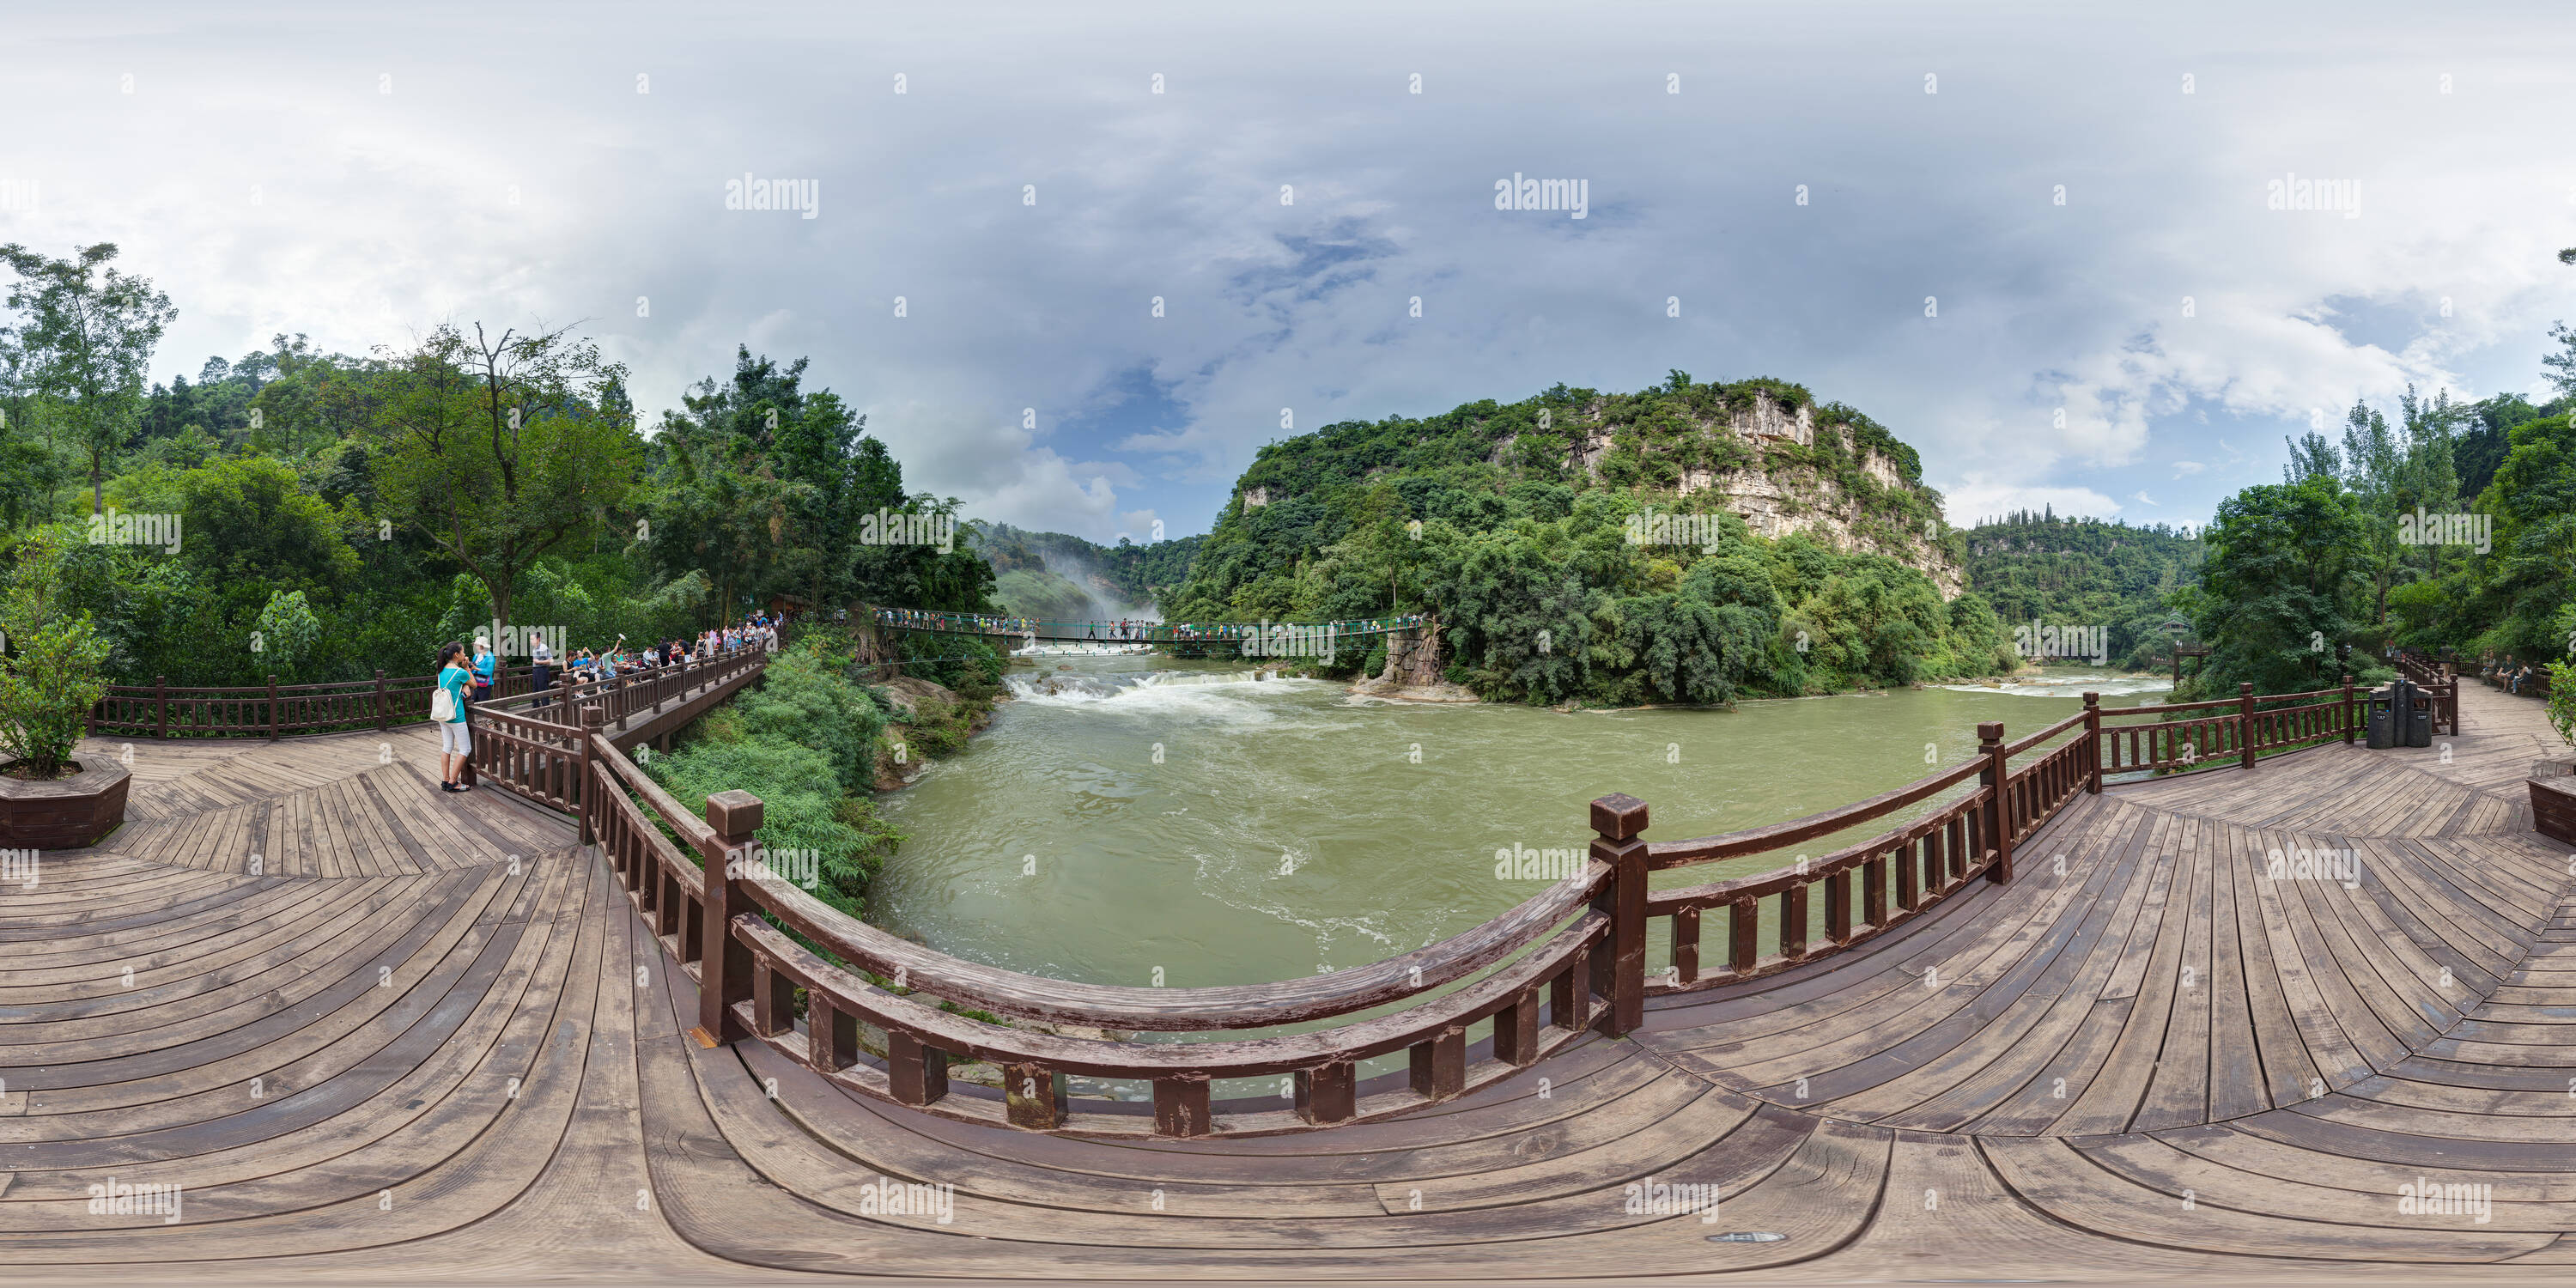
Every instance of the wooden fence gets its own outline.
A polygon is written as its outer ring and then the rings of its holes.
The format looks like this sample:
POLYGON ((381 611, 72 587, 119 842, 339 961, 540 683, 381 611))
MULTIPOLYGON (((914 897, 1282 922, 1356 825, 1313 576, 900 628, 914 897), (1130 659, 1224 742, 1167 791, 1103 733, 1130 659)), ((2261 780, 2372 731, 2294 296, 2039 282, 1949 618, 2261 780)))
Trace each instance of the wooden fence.
MULTIPOLYGON (((428 722, 435 675, 388 678, 380 670, 372 680, 289 685, 194 687, 113 685, 92 710, 87 726, 92 734, 133 737, 224 737, 277 738, 428 722)), ((675 696, 756 668, 765 654, 747 647, 709 658, 688 657, 680 665, 635 669, 605 680, 570 682, 559 668, 554 686, 535 692, 529 669, 498 668, 492 697, 473 704, 479 732, 486 717, 550 711, 568 726, 579 717, 566 714, 572 709, 597 706, 612 727, 675 696)))
MULTIPOLYGON (((2109 711, 2088 693, 2082 712, 2009 743, 2000 724, 1981 725, 1977 758, 1865 801, 1784 824, 1691 841, 1646 842, 1647 804, 1620 794, 1592 802, 1589 859, 1568 879, 1462 935, 1367 967, 1257 986, 1140 988, 1069 983, 966 962, 899 939, 832 908, 770 871, 756 840, 764 805, 741 791, 710 796, 701 815, 671 797, 596 732, 605 713, 585 708, 586 735, 514 734, 494 774, 572 765, 584 840, 597 842, 644 919, 700 989, 699 1042, 759 1041, 851 1091, 966 1120, 1090 1134, 1175 1137, 1295 1131, 1375 1118, 1454 1098, 1523 1069, 1589 1031, 1622 1036, 1641 1024, 1647 997, 1749 980, 1829 958, 2014 872, 2014 847, 2110 773, 2253 765, 2259 753, 2355 736, 2362 697, 2348 679, 2338 690, 2109 711), (1866 839, 1756 875, 1658 891, 1652 872, 1774 853, 1912 810, 1903 821, 1866 839), (1004 1095, 955 1093, 948 1071, 960 1059, 1000 1069, 1004 1095), (1071 1077, 1137 1086, 1133 1100, 1068 1095, 1071 1077), (1701 918, 1726 909, 1725 949, 1702 964, 1701 918), (1063 1036, 1030 1024, 1144 1034, 1134 1039, 1063 1036), (1401 1069, 1364 1080, 1362 1062, 1402 1053, 1401 1069), (1259 1094, 1219 1099, 1215 1083, 1253 1079, 1259 1094), (1664 928, 1669 960, 1649 966, 1649 928, 1664 928)), ((527 785, 532 799, 564 800, 559 776, 527 785)))

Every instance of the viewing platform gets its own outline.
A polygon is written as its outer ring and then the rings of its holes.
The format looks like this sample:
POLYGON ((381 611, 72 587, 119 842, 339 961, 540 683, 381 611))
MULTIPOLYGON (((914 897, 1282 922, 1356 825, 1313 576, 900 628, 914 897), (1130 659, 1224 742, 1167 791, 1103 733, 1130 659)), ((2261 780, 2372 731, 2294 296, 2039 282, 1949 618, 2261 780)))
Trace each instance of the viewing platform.
POLYGON ((1034 985, 819 918, 789 890, 700 873, 683 855, 738 852, 757 807, 719 798, 704 822, 612 753, 756 675, 757 660, 593 722, 599 743, 521 711, 476 730, 486 787, 443 796, 425 724, 268 739, 90 739, 82 757, 138 746, 129 823, 97 848, 43 853, 39 881, 0 889, 0 1231, 19 1280, 767 1281, 873 1278, 1320 1281, 1607 1279, 2213 1281, 2565 1282, 2576 1245, 2576 850, 2534 833, 2525 773, 2563 751, 2536 701, 2456 685, 2456 735, 2388 751, 2343 741, 2349 697, 2273 712, 2231 699, 2152 728, 2134 762, 2196 771, 2120 782, 2122 735, 2089 712, 1932 782, 1883 835, 1790 874, 1649 891, 1642 874, 1718 851, 1761 853, 1796 828, 1651 845, 1596 804, 1592 870, 1480 930, 1384 965, 1243 991, 1139 990, 1034 985), (1131 1030, 1217 1030, 1261 1012, 1375 1015, 1304 1037, 1103 1044, 979 1027, 820 964, 749 911, 767 910, 856 965, 1010 1013, 1131 1010, 1131 1030), (1005 1044, 1036 1073, 1117 1058, 1154 1084, 1150 1108, 948 1088, 940 1041, 1005 1044), (1297 1091, 1265 1109, 1207 1097, 1231 1059, 1297 1091), (173 1214, 93 1211, 92 1186, 181 1186, 173 1214), (1413 1072, 1350 1073, 1371 1032, 1413 1072), (889 1033, 888 1058, 854 1051, 853 1016, 889 1033), (1646 959, 1641 926, 1671 922, 1673 947, 1646 959))

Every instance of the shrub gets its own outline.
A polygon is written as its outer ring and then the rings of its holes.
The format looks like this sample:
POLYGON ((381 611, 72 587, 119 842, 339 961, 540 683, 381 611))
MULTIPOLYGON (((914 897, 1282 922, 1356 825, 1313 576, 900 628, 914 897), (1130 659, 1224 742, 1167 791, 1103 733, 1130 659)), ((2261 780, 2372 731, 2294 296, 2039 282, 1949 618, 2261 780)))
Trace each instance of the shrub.
POLYGON ((14 655, 0 663, 0 748, 18 757, 36 779, 55 777, 83 734, 89 712, 107 691, 101 673, 110 649, 86 617, 44 624, 31 635, 13 638, 14 655))

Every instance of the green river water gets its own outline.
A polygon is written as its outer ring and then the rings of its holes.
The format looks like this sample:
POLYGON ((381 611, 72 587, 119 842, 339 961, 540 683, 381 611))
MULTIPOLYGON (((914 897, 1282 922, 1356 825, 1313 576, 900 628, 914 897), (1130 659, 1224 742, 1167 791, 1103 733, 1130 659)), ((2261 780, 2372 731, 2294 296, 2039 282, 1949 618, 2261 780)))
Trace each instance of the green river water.
MULTIPOLYGON (((1047 977, 1098 983, 1172 987, 1256 983, 1365 964, 1459 933, 1546 889, 1547 881, 1497 879, 1496 850, 1584 847, 1588 800, 1621 791, 1649 802, 1649 840, 1675 840, 1770 824, 1859 800, 1933 772, 1974 756, 1978 722, 2001 721, 2011 739, 2075 713, 2087 688, 2115 707, 2159 700, 2164 680, 2068 670, 2001 689, 1961 686, 1743 703, 1737 708, 1562 712, 1513 706, 1397 704, 1349 697, 1339 682, 1252 679, 1241 663, 1084 656, 1013 672, 1014 699, 967 751, 881 803, 908 838, 870 896, 872 920, 951 955, 1047 977), (1075 694, 1028 693, 1039 673, 1080 679, 1075 694)), ((1775 855, 1658 874, 1658 888, 1770 869, 1794 857, 1775 855)))

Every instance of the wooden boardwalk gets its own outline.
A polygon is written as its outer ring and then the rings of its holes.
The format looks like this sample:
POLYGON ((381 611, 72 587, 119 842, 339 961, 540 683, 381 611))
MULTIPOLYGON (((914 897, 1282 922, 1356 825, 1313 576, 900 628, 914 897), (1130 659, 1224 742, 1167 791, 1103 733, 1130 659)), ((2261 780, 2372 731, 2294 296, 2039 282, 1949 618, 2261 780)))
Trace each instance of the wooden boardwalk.
POLYGON ((2462 736, 2441 750, 2320 749, 2082 796, 2022 846, 2014 884, 1983 888, 1842 956, 1736 986, 1655 999, 1631 1039, 1588 1038, 1493 1087, 1400 1118, 1269 1138, 1105 1141, 983 1127, 850 1095, 753 1041, 709 1049, 686 1037, 700 1006, 604 866, 561 818, 493 790, 443 797, 424 731, 207 746, 138 744, 132 824, 94 851, 47 852, 37 884, 0 890, 0 1237, 18 1280, 710 1281, 868 1277, 1405 1281, 1734 1277, 1749 1280, 2566 1280, 2576 1244, 2576 858, 2530 831, 2521 773, 2554 742, 2534 702, 2466 687, 2462 736), (92 1185, 183 1186, 178 1212, 91 1212, 92 1185), (1719 1186, 1718 1217, 1635 1209, 1628 1186, 1719 1186), (884 1209, 905 1183, 954 1186, 944 1213, 884 1209), (2419 1214, 2403 1198, 2424 1182, 2457 1188, 2419 1214))

